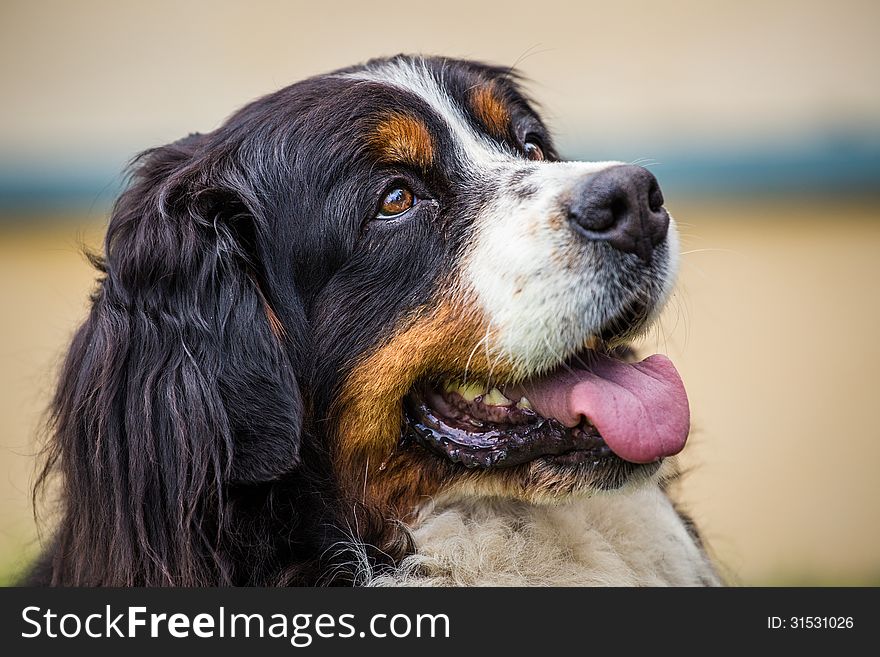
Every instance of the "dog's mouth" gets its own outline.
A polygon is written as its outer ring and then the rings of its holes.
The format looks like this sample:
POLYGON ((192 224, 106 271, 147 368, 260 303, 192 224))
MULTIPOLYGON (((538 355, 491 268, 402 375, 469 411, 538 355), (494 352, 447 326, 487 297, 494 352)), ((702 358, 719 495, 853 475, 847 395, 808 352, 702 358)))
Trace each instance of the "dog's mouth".
POLYGON ((657 354, 635 364, 591 349, 579 353, 548 374, 513 385, 493 385, 483 382, 449 380, 419 386, 406 398, 407 434, 439 455, 469 468, 498 468, 518 465, 544 457, 560 464, 614 465, 623 461, 636 464, 654 463, 683 449, 689 430, 689 406, 681 378, 669 359, 657 354))

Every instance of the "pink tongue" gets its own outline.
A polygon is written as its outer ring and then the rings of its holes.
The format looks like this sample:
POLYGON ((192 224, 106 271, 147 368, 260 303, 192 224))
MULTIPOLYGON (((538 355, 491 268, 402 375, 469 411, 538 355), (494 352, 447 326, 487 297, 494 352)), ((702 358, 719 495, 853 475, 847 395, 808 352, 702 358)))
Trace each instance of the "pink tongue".
POLYGON ((508 397, 525 396, 539 415, 555 419, 568 427, 578 426, 583 415, 596 426, 610 449, 622 459, 637 463, 647 463, 683 450, 689 432, 690 418, 687 396, 679 374, 669 359, 661 355, 654 355, 636 364, 625 363, 593 352, 589 368, 572 371, 563 368, 550 376, 503 390, 508 397))

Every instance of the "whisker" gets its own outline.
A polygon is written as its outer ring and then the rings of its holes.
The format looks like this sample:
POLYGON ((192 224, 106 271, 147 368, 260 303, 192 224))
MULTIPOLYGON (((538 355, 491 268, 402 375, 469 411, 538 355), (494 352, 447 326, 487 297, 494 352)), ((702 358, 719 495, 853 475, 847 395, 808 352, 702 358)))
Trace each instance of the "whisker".
POLYGON ((462 383, 466 384, 467 382, 468 372, 473 358, 481 343, 486 343, 486 347, 488 351, 488 344, 491 328, 491 322, 490 320, 485 336, 481 340, 476 343, 469 356, 465 366, 462 383))
POLYGON ((689 250, 680 252, 681 256, 697 253, 709 252, 713 252, 726 253, 736 255, 743 255, 742 253, 734 250, 728 249, 708 247, 706 248, 693 249, 689 250))

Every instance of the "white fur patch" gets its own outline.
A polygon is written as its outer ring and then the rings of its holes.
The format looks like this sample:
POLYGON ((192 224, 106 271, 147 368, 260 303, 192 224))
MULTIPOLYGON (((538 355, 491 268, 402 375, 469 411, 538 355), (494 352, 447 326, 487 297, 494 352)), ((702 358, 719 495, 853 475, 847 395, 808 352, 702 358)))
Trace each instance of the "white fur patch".
POLYGON ((413 532, 417 552, 407 558, 393 574, 372 578, 366 584, 377 586, 700 586, 722 584, 704 553, 691 537, 666 495, 658 487, 645 487, 634 491, 598 494, 553 506, 496 498, 472 498, 441 501, 428 510, 413 532))
MULTIPOLYGON (((614 268, 603 262, 601 247, 584 242, 559 215, 560 197, 585 177, 620 163, 601 162, 519 163, 514 170, 529 169, 525 183, 535 187, 538 192, 524 199, 512 193, 503 193, 483 208, 474 222, 474 239, 465 257, 461 282, 470 288, 482 307, 490 325, 491 351, 515 364, 518 370, 532 374, 557 365, 572 353, 583 347, 588 336, 597 331, 619 304, 618 299, 632 295, 621 283, 614 268)), ((498 170, 496 177, 502 179, 512 171, 498 170)))

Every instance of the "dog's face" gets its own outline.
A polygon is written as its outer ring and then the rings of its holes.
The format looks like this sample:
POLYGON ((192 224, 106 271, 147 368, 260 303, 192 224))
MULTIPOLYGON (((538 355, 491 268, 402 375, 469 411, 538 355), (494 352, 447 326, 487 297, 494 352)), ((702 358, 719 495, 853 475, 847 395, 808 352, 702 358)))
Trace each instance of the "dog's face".
POLYGON ((451 490, 511 495, 534 500, 620 486, 656 473, 661 458, 680 450, 687 432, 686 401, 673 368, 658 356, 640 365, 624 364, 617 349, 651 321, 669 294, 676 268, 678 242, 655 179, 644 170, 614 162, 560 162, 546 128, 508 72, 468 62, 400 57, 316 78, 283 91, 272 101, 291 114, 285 137, 296 144, 277 220, 296 226, 276 247, 296 271, 292 280, 305 287, 312 378, 304 383, 321 429, 328 434, 336 473, 348 493, 376 504, 392 506, 404 518, 426 498, 451 490), (666 422, 657 437, 645 435, 666 422))
MULTIPOLYGON (((197 409, 208 388, 226 420, 232 481, 262 482, 295 470, 305 439, 309 454, 327 453, 342 492, 407 519, 424 500, 451 491, 549 499, 642 481, 657 471, 662 458, 682 449, 689 417, 681 381, 668 361, 657 355, 641 363, 626 363, 621 349, 654 318, 670 292, 676 268, 678 242, 656 180, 644 169, 615 162, 561 162, 546 128, 508 71, 465 61, 398 57, 306 80, 253 102, 211 134, 196 135, 148 154, 132 187, 121 197, 108 230, 106 304, 95 306, 95 326, 118 305, 129 305, 139 331, 158 326, 166 337, 157 342, 156 364, 199 362, 198 378, 185 398, 197 409), (172 357, 162 354, 176 344, 187 348, 172 357)), ((168 396, 179 394, 168 376, 168 396)))

